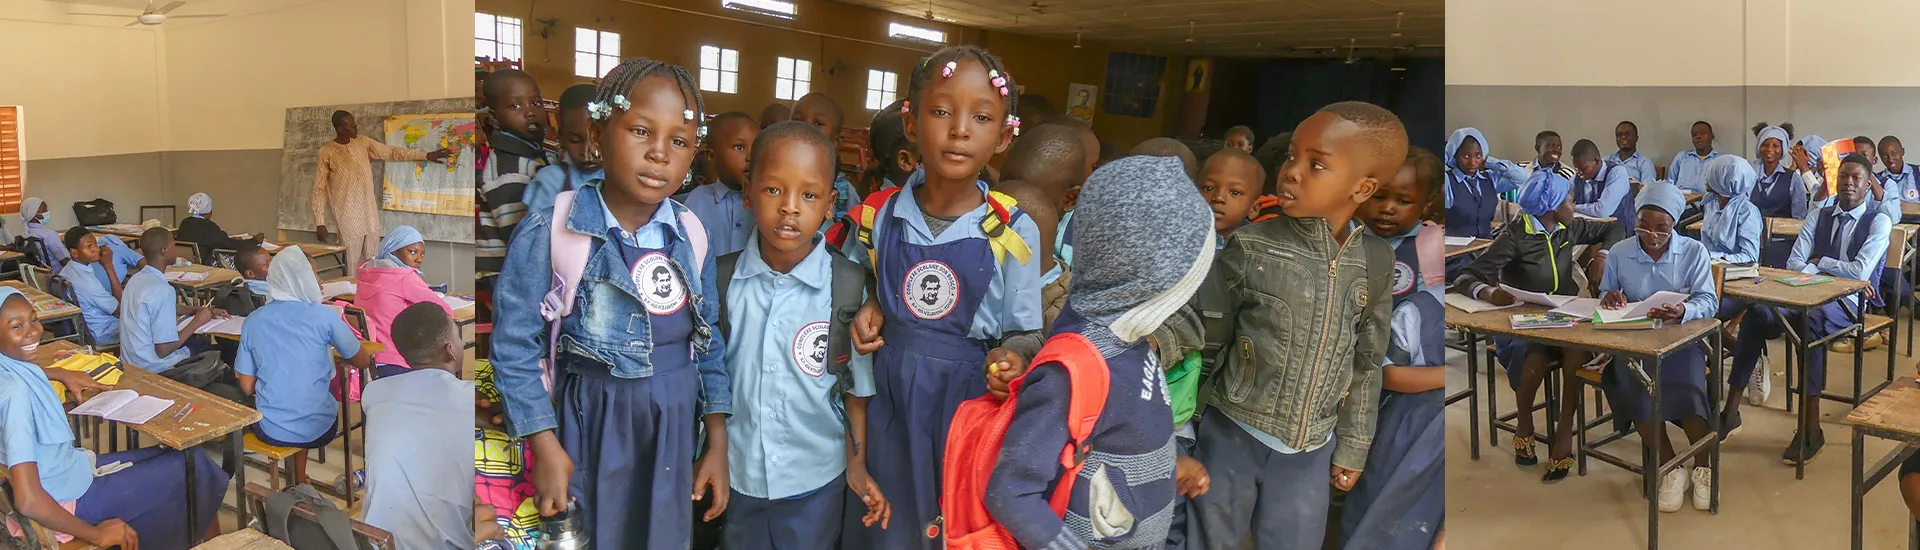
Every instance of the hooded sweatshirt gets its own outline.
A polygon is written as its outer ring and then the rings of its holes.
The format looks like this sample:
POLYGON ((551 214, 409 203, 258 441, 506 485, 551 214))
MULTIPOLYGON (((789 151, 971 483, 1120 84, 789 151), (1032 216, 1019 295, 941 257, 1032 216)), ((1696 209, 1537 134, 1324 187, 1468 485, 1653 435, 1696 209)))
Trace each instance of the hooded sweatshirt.
POLYGON ((429 289, 419 273, 403 264, 393 264, 376 259, 362 264, 357 273, 355 304, 365 311, 371 340, 383 344, 386 349, 375 354, 373 359, 376 363, 408 367, 394 344, 391 334, 391 323, 403 309, 416 303, 425 302, 440 304, 443 309, 447 309, 438 294, 429 289))

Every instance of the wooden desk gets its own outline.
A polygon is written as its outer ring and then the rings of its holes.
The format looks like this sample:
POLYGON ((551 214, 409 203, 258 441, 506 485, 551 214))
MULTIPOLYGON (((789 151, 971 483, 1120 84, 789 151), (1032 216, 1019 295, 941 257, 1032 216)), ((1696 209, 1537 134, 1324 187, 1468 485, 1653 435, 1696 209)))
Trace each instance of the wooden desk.
POLYGON ((1920 217, 1920 203, 1910 202, 1906 202, 1902 201, 1901 206, 1902 217, 1907 218, 1920 217))
MULTIPOLYGON (((316 269, 316 273, 324 273, 330 271, 337 271, 344 275, 346 272, 348 260, 346 256, 347 248, 343 246, 318 243, 308 243, 285 241, 276 241, 270 240, 266 242, 283 248, 289 246, 299 246, 310 259, 317 259, 332 256, 336 265, 322 269, 316 269)), ((277 253, 278 249, 269 253, 277 253)))
POLYGON ((166 273, 181 272, 190 272, 207 273, 206 277, 199 281, 170 281, 172 285, 187 297, 197 299, 203 294, 212 294, 230 285, 234 284, 235 280, 241 278, 238 272, 233 270, 211 266, 201 265, 188 265, 186 266, 171 266, 166 269, 166 273))
MULTIPOLYGON (((1516 307, 1471 314, 1449 307, 1444 323, 1466 333, 1468 350, 1482 350, 1477 341, 1480 336, 1497 336, 1553 346, 1613 354, 1617 358, 1640 359, 1645 370, 1630 373, 1641 381, 1650 394, 1650 418, 1661 418, 1660 378, 1661 359, 1692 345, 1710 341, 1706 377, 1710 403, 1720 403, 1722 389, 1719 383, 1721 362, 1720 321, 1710 318, 1649 330, 1598 330, 1583 322, 1571 328, 1516 330, 1511 327, 1510 315, 1544 313, 1551 308, 1525 303, 1516 307)), ((1704 452, 1709 456, 1712 480, 1711 513, 1718 514, 1720 478, 1720 437, 1709 437, 1677 451, 1675 458, 1662 464, 1650 448, 1658 448, 1666 431, 1657 429, 1656 439, 1643 448, 1639 467, 1599 450, 1601 446, 1635 435, 1635 431, 1617 432, 1589 444, 1585 438, 1586 421, 1574 430, 1580 441, 1574 446, 1582 476, 1586 473, 1587 455, 1640 474, 1647 503, 1648 549, 1657 548, 1659 518, 1657 485, 1661 476, 1671 470, 1690 466, 1692 456, 1704 452)), ((1498 413, 1495 390, 1486 392, 1490 434, 1498 434, 1498 413)), ((1470 381, 1478 369, 1480 354, 1468 351, 1470 381)), ((1721 432, 1718 414, 1707 417, 1709 433, 1721 432)), ((1485 385, 1494 388, 1494 368, 1487 371, 1485 385)), ((1607 415, 1592 421, 1594 426, 1609 424, 1607 415)), ((1483 350, 1490 364, 1493 360, 1493 351, 1483 350)))
POLYGON ((20 260, 26 256, 22 253, 9 250, 0 250, 0 262, 7 262, 20 260))
MULTIPOLYGON (((1864 495, 1899 468, 1901 464, 1915 453, 1915 445, 1920 445, 1920 382, 1909 376, 1903 376, 1850 412, 1844 422, 1852 428, 1851 490, 1850 495, 1852 549, 1859 550, 1863 547, 1864 495), (1869 435, 1902 443, 1878 461, 1870 472, 1865 469, 1864 437, 1869 435)), ((1909 549, 1920 549, 1920 524, 1908 520, 1909 549)))
MULTIPOLYGON (((205 543, 195 547, 195 550, 294 550, 293 548, 258 531, 249 528, 239 531, 222 535, 205 543)), ((243 500, 242 505, 247 505, 243 500)))
POLYGON ((75 304, 34 288, 21 281, 10 281, 0 281, 0 285, 18 289, 33 305, 43 324, 70 322, 74 334, 66 337, 53 337, 44 334, 42 341, 78 339, 84 331, 83 327, 79 326, 82 322, 82 310, 75 304))
POLYGON ((1690 204, 1697 202, 1704 197, 1704 194, 1700 192, 1690 191, 1683 191, 1683 197, 1686 203, 1690 204))
POLYGON ((1445 257, 1451 259, 1463 255, 1478 252, 1487 249, 1490 245, 1492 241, 1488 239, 1475 238, 1472 243, 1460 246, 1448 245, 1445 257))
MULTIPOLYGON (((129 237, 137 239, 146 229, 137 224, 117 224, 109 226, 87 226, 92 232, 100 234, 109 234, 124 237, 129 237)), ((175 231, 177 228, 168 227, 168 231, 175 231)))

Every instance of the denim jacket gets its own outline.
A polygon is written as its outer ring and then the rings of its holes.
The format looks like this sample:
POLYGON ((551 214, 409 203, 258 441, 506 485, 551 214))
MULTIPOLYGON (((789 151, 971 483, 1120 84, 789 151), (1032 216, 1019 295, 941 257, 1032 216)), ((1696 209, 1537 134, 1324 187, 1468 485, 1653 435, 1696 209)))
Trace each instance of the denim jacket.
POLYGON ((1282 217, 1236 230, 1215 262, 1235 309, 1231 347, 1209 381, 1211 394, 1206 403, 1233 419, 1267 433, 1294 448, 1307 448, 1327 439, 1330 430, 1338 437, 1331 462, 1354 471, 1364 469, 1375 431, 1378 397, 1382 387, 1381 366, 1389 340, 1391 297, 1388 290, 1394 260, 1389 246, 1377 236, 1356 229, 1344 245, 1337 243, 1324 219, 1282 217))
MULTIPOLYGON (((652 376, 650 322, 618 248, 607 244, 599 181, 577 189, 565 229, 592 237, 592 250, 576 290, 572 312, 562 320, 557 350, 560 371, 586 361, 588 368, 607 368, 617 378, 642 378, 652 376)), ((523 437, 557 427, 552 396, 542 385, 540 361, 548 349, 548 328, 540 313, 541 302, 550 289, 554 277, 549 252, 552 209, 526 215, 516 231, 494 293, 496 325, 490 354, 496 383, 502 394, 512 437, 523 437)), ((704 292, 715 284, 714 258, 709 250, 697 277, 685 277, 693 305, 693 360, 700 379, 699 414, 731 414, 731 386, 723 361, 725 344, 710 322, 717 317, 717 305, 704 292)), ((675 222, 671 235, 680 245, 672 248, 672 261, 686 271, 696 265, 684 228, 675 222)), ((686 207, 669 199, 661 205, 681 213, 686 207)))

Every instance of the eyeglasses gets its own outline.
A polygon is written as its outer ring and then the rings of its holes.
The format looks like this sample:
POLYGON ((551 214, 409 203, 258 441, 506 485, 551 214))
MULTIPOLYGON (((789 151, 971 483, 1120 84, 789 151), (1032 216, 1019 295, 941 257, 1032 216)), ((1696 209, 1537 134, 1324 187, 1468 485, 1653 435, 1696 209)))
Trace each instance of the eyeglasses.
POLYGON ((1635 230, 1637 234, 1649 236, 1656 241, 1664 241, 1670 239, 1673 235, 1672 231, 1658 232, 1642 228, 1636 228, 1635 230))

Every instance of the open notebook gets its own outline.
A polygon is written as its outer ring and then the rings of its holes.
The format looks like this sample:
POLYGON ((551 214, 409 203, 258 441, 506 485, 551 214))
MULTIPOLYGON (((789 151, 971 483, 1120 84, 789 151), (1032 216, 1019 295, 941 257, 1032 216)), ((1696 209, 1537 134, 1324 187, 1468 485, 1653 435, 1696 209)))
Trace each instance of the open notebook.
POLYGON ((198 282, 203 281, 208 277, 208 272, 169 271, 164 274, 165 279, 170 282, 198 282))
POLYGON ((72 410, 70 414, 86 416, 94 416, 121 423, 138 425, 146 423, 159 414, 173 406, 174 401, 150 396, 140 395, 132 390, 121 389, 102 392, 72 410))
MULTIPOLYGON (((195 334, 225 334, 235 336, 241 335, 245 320, 245 316, 232 316, 225 319, 214 319, 196 329, 195 334)), ((191 322, 192 316, 179 318, 176 325, 176 330, 184 328, 191 322)))

